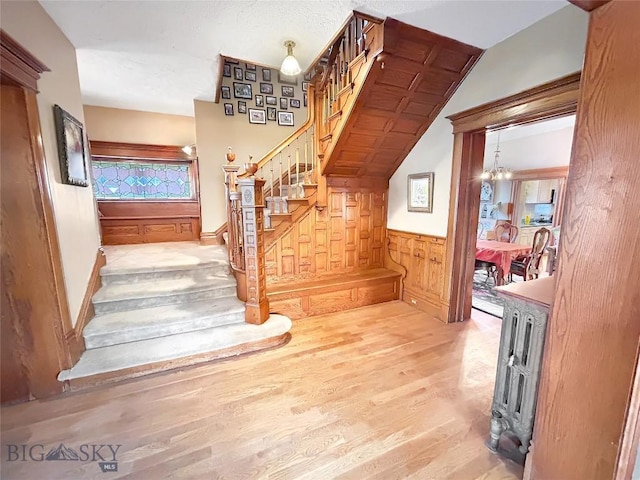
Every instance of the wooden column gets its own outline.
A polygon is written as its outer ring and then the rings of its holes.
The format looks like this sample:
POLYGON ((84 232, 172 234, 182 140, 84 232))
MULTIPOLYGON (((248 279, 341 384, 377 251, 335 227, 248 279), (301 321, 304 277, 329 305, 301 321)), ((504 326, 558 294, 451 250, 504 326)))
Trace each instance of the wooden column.
POLYGON ((633 383, 640 329, 640 165, 638 159, 640 148, 640 28, 640 2, 614 0, 591 13, 567 188, 565 209, 562 221, 556 292, 545 345, 534 434, 535 448, 532 455, 532 480, 555 479, 605 480, 614 478, 633 383))
POLYGON ((230 259, 232 266, 237 267, 236 259, 233 254, 237 247, 237 238, 236 231, 234 228, 234 216, 233 207, 234 203, 231 197, 231 194, 236 191, 236 177, 240 167, 229 163, 222 167, 225 177, 225 197, 227 212, 227 226, 228 239, 227 243, 230 259))
POLYGON ((238 179, 238 188, 241 194, 243 230, 243 246, 246 276, 246 289, 247 295, 245 319, 247 323, 258 324, 264 323, 269 318, 269 305, 266 293, 266 281, 264 247, 263 215, 264 203, 263 192, 264 180, 252 177, 238 179))

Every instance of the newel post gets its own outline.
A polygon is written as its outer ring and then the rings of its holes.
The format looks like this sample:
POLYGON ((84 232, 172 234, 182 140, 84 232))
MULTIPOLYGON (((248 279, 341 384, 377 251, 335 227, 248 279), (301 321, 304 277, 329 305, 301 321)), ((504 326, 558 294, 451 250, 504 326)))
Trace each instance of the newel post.
POLYGON ((241 197, 243 230, 244 234, 244 243, 243 248, 245 260, 246 282, 246 290, 247 294, 245 316, 245 322, 253 324, 262 324, 269 318, 269 305, 266 293, 266 278, 265 269, 263 220, 264 222, 264 208, 263 187, 266 181, 253 176, 243 178, 239 178, 237 182, 241 197))

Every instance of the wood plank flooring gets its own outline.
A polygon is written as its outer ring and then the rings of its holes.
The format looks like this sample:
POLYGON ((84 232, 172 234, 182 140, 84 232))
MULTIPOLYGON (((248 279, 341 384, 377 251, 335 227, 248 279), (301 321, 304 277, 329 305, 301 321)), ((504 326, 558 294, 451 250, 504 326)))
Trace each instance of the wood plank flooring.
MULTIPOLYGON (((482 314, 463 324, 444 325, 403 302, 396 301, 294 322, 290 344, 273 350, 66 395, 46 401, 38 401, 2 408, 2 479, 162 479, 364 479, 518 479, 523 469, 490 453, 484 445, 488 429, 500 320, 482 314), (46 452, 62 443, 79 453, 81 444, 121 444, 117 454, 118 472, 102 473, 96 461, 7 461, 7 444, 42 444, 33 453, 46 452)), ((101 452, 107 461, 112 459, 107 446, 101 452)))

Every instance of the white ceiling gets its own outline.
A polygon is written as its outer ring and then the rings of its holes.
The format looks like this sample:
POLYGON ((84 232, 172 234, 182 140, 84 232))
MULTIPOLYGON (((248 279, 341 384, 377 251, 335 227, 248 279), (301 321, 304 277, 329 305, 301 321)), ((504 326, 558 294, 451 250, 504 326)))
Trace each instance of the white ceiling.
POLYGON ((355 9, 383 18, 389 16, 413 25, 483 48, 490 47, 567 5, 566 0, 316 0, 112 1, 39 0, 44 8, 77 49, 81 89, 85 104, 193 116, 193 99, 212 100, 217 87, 218 53, 266 65, 279 65, 286 52, 282 43, 288 39, 296 41, 295 53, 304 70, 320 52, 350 13, 355 9))

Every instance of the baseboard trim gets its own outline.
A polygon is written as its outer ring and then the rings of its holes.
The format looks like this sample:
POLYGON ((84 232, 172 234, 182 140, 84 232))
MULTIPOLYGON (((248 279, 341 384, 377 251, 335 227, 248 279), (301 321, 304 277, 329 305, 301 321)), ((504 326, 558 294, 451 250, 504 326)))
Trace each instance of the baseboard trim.
POLYGON ((285 345, 291 338, 291 334, 287 332, 281 335, 220 350, 164 361, 86 377, 69 380, 65 381, 65 391, 74 391, 106 384, 132 379, 143 376, 159 373, 164 373, 172 370, 198 366, 211 361, 224 359, 266 350, 285 345))
POLYGON ((100 269, 106 265, 106 257, 102 248, 99 248, 95 260, 77 320, 72 332, 68 339, 71 356, 72 364, 76 363, 85 349, 84 339, 82 333, 87 323, 94 317, 95 313, 92 301, 93 295, 100 289, 102 285, 100 273, 100 269))
POLYGON ((227 223, 225 223, 214 232, 200 232, 200 245, 224 245, 223 233, 227 231, 227 223))

